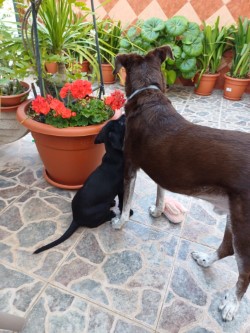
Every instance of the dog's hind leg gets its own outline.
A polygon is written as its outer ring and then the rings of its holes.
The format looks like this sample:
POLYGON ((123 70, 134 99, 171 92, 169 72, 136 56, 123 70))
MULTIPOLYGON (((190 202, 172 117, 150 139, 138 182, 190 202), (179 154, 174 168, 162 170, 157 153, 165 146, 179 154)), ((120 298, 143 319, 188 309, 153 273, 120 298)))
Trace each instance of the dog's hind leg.
POLYGON ((249 205, 250 197, 250 192, 243 195, 238 195, 230 199, 231 216, 232 232, 233 236, 232 241, 234 251, 239 273, 238 279, 235 287, 230 290, 225 296, 222 303, 219 308, 222 312, 222 318, 226 321, 231 321, 234 317, 238 309, 240 302, 246 291, 248 287, 250 280, 250 235, 249 231, 250 215, 250 209, 249 205))
POLYGON ((225 257, 229 256, 234 254, 234 251, 232 243, 232 234, 231 227, 230 218, 231 217, 227 216, 227 221, 223 239, 221 244, 217 250, 208 254, 207 253, 199 252, 192 252, 192 256, 195 261, 201 266, 204 267, 208 267, 214 262, 225 257))
POLYGON ((165 191, 161 186, 157 185, 157 191, 156 204, 149 207, 149 211, 152 216, 155 217, 159 217, 163 213, 165 204, 164 195, 165 195, 165 191))
POLYGON ((125 168, 124 185, 123 206, 122 211, 120 218, 116 217, 112 219, 112 227, 115 229, 121 229, 125 223, 129 220, 130 213, 130 209, 132 201, 134 190, 136 178, 136 169, 130 164, 125 168))

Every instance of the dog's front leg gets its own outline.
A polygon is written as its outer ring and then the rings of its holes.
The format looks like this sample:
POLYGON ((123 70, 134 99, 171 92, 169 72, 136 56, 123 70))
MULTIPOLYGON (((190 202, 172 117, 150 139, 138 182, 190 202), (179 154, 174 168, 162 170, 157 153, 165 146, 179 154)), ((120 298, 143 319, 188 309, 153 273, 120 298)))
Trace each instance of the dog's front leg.
POLYGON ((136 178, 136 170, 129 162, 129 165, 126 165, 125 169, 124 186, 123 204, 122 213, 120 217, 121 218, 113 218, 111 222, 112 222, 112 227, 115 229, 121 229, 125 223, 129 220, 130 214, 130 209, 132 201, 134 190, 136 178))
POLYGON ((160 217, 164 210, 164 204, 165 206, 164 198, 165 190, 161 187, 158 184, 157 186, 157 190, 156 205, 153 205, 149 207, 149 211, 152 216, 155 217, 160 217))

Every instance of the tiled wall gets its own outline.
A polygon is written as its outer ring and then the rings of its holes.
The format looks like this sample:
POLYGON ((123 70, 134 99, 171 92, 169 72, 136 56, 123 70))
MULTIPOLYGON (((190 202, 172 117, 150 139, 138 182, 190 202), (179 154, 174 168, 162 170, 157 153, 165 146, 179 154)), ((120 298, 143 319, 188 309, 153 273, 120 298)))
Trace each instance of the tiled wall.
MULTIPOLYGON (((191 21, 201 23, 204 19, 208 23, 212 23, 219 15, 221 25, 227 25, 232 23, 236 20, 238 16, 246 16, 250 17, 250 0, 110 0, 108 3, 107 0, 94 0, 95 7, 99 17, 101 18, 110 17, 117 20, 121 20, 124 25, 130 23, 130 24, 139 19, 147 19, 154 16, 164 19, 164 20, 175 15, 184 15, 191 21)), ((86 4, 90 6, 90 0, 85 0, 86 4)))

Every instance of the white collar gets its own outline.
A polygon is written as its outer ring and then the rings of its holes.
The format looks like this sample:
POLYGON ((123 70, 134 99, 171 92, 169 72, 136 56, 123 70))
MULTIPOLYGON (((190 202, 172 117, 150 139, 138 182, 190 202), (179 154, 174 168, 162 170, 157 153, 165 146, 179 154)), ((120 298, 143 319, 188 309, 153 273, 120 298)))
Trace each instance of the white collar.
POLYGON ((127 99, 127 101, 128 101, 134 97, 136 95, 142 91, 143 91, 147 89, 151 89, 160 90, 159 87, 158 87, 155 85, 149 85, 149 86, 138 89, 133 92, 127 99))

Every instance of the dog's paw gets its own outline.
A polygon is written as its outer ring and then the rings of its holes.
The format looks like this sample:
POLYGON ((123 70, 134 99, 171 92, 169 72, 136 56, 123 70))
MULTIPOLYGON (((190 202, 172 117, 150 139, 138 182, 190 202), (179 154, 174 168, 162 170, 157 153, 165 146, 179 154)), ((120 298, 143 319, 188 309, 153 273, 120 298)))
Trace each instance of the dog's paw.
POLYGON ((236 314, 239 307, 239 301, 238 301, 234 292, 230 292, 225 295, 223 300, 220 306, 219 305, 219 310, 223 311, 222 312, 222 319, 225 321, 231 321, 234 319, 235 315, 236 314))
POLYGON ((114 217, 114 219, 113 217, 111 221, 112 227, 113 229, 117 229, 117 230, 121 229, 124 224, 120 218, 118 217, 114 217))
POLYGON ((198 264, 203 267, 209 267, 212 263, 214 261, 211 261, 211 256, 212 255, 201 252, 192 252, 191 254, 193 258, 197 263, 198 264))
POLYGON ((162 213, 162 211, 158 209, 155 205, 151 205, 149 208, 150 215, 154 217, 160 217, 162 213))

